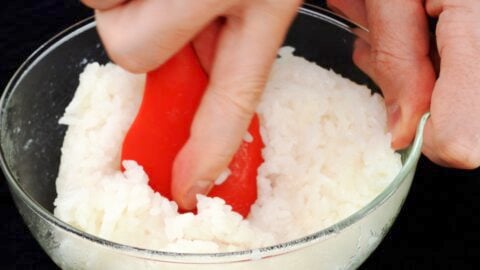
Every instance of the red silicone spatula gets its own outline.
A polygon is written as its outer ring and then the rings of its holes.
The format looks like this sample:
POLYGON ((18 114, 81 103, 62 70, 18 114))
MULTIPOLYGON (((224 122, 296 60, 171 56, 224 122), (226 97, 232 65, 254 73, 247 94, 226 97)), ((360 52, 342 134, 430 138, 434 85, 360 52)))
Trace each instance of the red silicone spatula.
MULTIPOLYGON (((149 177, 149 185, 165 197, 172 199, 171 190, 172 165, 177 154, 189 137, 190 128, 194 116, 208 82, 208 77, 203 69, 191 44, 185 47, 159 68, 147 74, 146 84, 142 103, 137 116, 127 134, 123 144, 121 160, 136 160, 144 169, 149 177)), ((255 115, 249 128, 249 132, 253 138, 253 142, 243 142, 233 159, 229 167, 231 174, 223 184, 214 187, 208 196, 215 196, 223 198, 235 211, 246 217, 257 197, 256 175, 258 166, 262 163, 261 152, 263 145, 259 132, 259 123, 255 115)))

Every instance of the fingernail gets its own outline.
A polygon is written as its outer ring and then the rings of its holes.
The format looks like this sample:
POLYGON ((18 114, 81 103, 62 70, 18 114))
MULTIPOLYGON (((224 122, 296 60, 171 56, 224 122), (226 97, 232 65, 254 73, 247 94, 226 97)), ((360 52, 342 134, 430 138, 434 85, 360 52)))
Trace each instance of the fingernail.
POLYGON ((392 133, 392 136, 395 136, 395 129, 400 119, 401 115, 401 107, 396 103, 394 103, 387 106, 387 115, 388 117, 387 122, 389 131, 392 133))
POLYGON ((196 204, 196 195, 200 194, 205 195, 208 193, 213 186, 213 182, 205 180, 199 180, 201 181, 197 181, 188 191, 187 190, 186 197, 188 201, 188 205, 192 208, 194 208, 196 204))

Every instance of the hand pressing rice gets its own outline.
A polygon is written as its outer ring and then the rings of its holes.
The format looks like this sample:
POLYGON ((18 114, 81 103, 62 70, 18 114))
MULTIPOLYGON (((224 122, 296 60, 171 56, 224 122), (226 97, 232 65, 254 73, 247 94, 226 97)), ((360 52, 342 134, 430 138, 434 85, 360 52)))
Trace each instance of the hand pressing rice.
POLYGON ((148 177, 135 161, 123 161, 125 172, 120 171, 120 150, 125 134, 134 118, 141 102, 144 76, 130 74, 115 65, 89 64, 80 77, 80 83, 74 98, 59 123, 69 125, 64 142, 57 184, 58 197, 55 202, 55 215, 64 221, 84 231, 116 242, 144 248, 183 252, 212 252, 240 250, 270 245, 287 241, 318 231, 347 217, 364 206, 385 189, 401 168, 400 156, 390 148, 391 139, 386 130, 386 114, 382 98, 378 95, 371 95, 370 90, 292 54, 292 48, 283 48, 275 64, 258 109, 264 146, 263 154, 264 162, 258 170, 258 200, 252 207, 250 215, 244 220, 219 198, 199 197, 197 214, 179 214, 177 205, 154 192, 148 184, 148 177))

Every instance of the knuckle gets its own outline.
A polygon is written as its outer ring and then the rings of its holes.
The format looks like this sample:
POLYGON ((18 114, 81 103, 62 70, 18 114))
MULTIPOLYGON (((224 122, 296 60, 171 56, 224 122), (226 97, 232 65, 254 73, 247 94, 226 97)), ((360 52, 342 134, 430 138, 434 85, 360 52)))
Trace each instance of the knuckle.
POLYGON ((144 62, 140 61, 135 58, 127 56, 123 54, 119 56, 118 55, 117 60, 114 60, 115 64, 116 63, 128 71, 134 73, 144 73, 152 69, 148 66, 146 66, 144 62))
POLYGON ((254 112, 265 84, 266 78, 258 77, 253 78, 233 80, 229 83, 218 85, 213 88, 212 92, 220 106, 230 112, 236 117, 243 119, 249 119, 254 112))
POLYGON ((453 12, 454 14, 465 15, 471 14, 479 11, 478 0, 427 0, 425 4, 425 9, 426 7, 427 12, 433 16, 437 16, 441 14, 444 16, 448 12, 453 12))
POLYGON ((443 9, 464 9, 469 7, 475 1, 465 0, 440 0, 440 5, 443 6, 443 9))
POLYGON ((145 72, 144 64, 131 55, 130 50, 125 46, 126 42, 118 42, 118 39, 114 38, 106 38, 102 40, 110 59, 115 63, 119 65, 125 69, 131 72, 136 73, 145 72))
POLYGON ((212 91, 214 97, 215 97, 216 101, 223 111, 232 115, 236 118, 245 119, 254 112, 249 103, 242 99, 238 98, 238 96, 226 93, 226 91, 212 91))
POLYGON ((371 60, 373 64, 373 68, 374 72, 380 76, 390 77, 391 76, 398 76, 397 71, 405 67, 411 66, 412 59, 405 58, 398 55, 387 50, 380 49, 376 48, 372 48, 371 53, 371 60))
MULTIPOLYGON (((200 136, 193 132, 189 139, 189 143, 192 148, 197 149, 201 149, 201 156, 206 159, 209 160, 208 164, 211 166, 216 166, 225 167, 224 163, 228 162, 231 158, 234 152, 229 150, 228 144, 229 140, 220 136, 222 134, 216 134, 215 140, 206 140, 204 136, 200 136)), ((218 170, 218 168, 208 168, 209 171, 213 171, 218 170)), ((208 137, 213 139, 213 136, 208 137)))
POLYGON ((398 55, 387 50, 376 48, 372 48, 372 56, 375 62, 379 63, 380 64, 389 64, 408 61, 409 59, 404 58, 399 56, 398 55))
POLYGON ((159 59, 152 57, 148 57, 152 50, 146 50, 143 43, 134 39, 129 35, 122 34, 122 31, 118 31, 117 27, 110 24, 103 24, 99 23, 98 26, 99 33, 106 51, 109 57, 112 61, 128 71, 135 73, 141 73, 146 72, 156 67, 156 62, 159 59))
POLYGON ((371 58, 372 68, 374 72, 374 74, 376 74, 381 77, 388 77, 390 73, 391 74, 392 74, 394 69, 395 69, 395 61, 392 61, 392 59, 389 55, 382 52, 380 54, 380 52, 376 50, 372 50, 371 58))
POLYGON ((475 142, 470 138, 457 134, 453 136, 447 136, 437 137, 437 141, 436 143, 437 149, 437 153, 440 159, 441 159, 452 166, 463 169, 474 169, 480 166, 480 150, 477 145, 478 145, 479 141, 475 142))

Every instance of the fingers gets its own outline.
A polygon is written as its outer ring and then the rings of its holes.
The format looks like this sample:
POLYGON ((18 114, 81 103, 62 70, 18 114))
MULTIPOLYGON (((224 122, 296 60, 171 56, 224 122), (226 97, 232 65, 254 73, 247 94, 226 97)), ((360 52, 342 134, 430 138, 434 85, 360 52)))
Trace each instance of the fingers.
POLYGON ((221 31, 210 80, 210 85, 195 116, 191 131, 191 137, 176 158, 173 171, 172 195, 180 206, 186 209, 194 208, 196 204, 195 194, 206 194, 211 188, 215 179, 226 169, 232 157, 237 150, 250 122, 267 79, 271 65, 275 59, 277 51, 282 42, 288 26, 296 13, 300 1, 285 0, 280 2, 276 1, 251 1, 253 6, 240 7, 227 17, 225 24, 221 31))
POLYGON ((128 1, 129 0, 81 0, 84 4, 94 9, 100 10, 104 10, 112 8, 121 4, 128 1))
POLYGON ((425 129, 424 138, 424 154, 436 163, 447 166, 466 169, 472 169, 480 166, 480 110, 480 101, 478 89, 480 82, 480 64, 477 59, 480 54, 480 38, 476 25, 480 24, 480 7, 477 1, 427 1, 427 10, 433 16, 440 16, 437 25, 437 44, 441 59, 440 74, 433 92, 430 118, 425 129))
POLYGON ((353 21, 361 25, 361 26, 368 27, 368 25, 366 13, 365 0, 328 0, 327 3, 328 7, 337 12, 341 13, 353 21))
POLYGON ((172 0, 144 0, 142 1, 130 1, 126 4, 117 6, 104 11, 96 10, 96 18, 98 25, 98 30, 111 59, 118 64, 133 72, 145 72, 153 69, 172 56, 176 51, 193 38, 212 21, 229 7, 234 1, 211 0, 208 5, 204 1, 172 0))
POLYGON ((371 67, 364 67, 382 89, 387 107, 389 129, 393 136, 392 146, 397 149, 405 147, 410 143, 414 136, 417 124, 422 114, 429 110, 430 98, 435 79, 435 74, 429 56, 429 41, 427 21, 422 2, 418 0, 412 1, 394 0, 390 1, 366 0, 367 16, 370 33, 371 48, 370 53, 370 61, 366 61, 364 56, 359 63, 371 63, 371 67))

